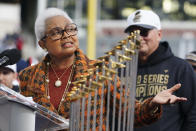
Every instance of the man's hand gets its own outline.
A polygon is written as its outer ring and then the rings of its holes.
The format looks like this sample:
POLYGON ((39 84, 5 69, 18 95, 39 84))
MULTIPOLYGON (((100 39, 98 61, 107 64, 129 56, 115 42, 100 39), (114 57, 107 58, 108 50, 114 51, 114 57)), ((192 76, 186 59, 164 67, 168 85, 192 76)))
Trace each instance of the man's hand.
POLYGON ((177 84, 175 85, 171 88, 163 91, 159 93, 152 99, 152 103, 155 104, 173 104, 177 102, 186 101, 187 101, 187 98, 182 97, 178 97, 174 95, 172 95, 172 93, 179 89, 181 86, 181 84, 177 84))

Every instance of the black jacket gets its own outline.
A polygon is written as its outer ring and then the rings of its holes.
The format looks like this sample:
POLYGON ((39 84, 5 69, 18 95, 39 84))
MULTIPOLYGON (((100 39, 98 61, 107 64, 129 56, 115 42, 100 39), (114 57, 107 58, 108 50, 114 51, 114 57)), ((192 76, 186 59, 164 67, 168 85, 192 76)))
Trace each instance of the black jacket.
POLYGON ((178 83, 182 84, 181 88, 175 92, 175 95, 181 97, 186 97, 189 101, 175 104, 176 105, 163 105, 163 114, 160 120, 151 125, 140 128, 135 128, 134 131, 196 131, 196 75, 192 68, 190 64, 189 64, 184 60, 173 55, 168 43, 166 42, 161 42, 158 48, 148 59, 147 63, 145 64, 138 63, 138 70, 136 92, 136 99, 142 101, 147 98, 155 96, 158 92, 163 90, 168 89, 178 83))

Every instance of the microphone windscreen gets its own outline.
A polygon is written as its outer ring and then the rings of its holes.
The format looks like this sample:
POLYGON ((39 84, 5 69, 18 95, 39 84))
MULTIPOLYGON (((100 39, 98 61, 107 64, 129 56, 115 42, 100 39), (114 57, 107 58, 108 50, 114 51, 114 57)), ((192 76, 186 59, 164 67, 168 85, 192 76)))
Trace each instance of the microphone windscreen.
POLYGON ((21 51, 17 49, 10 49, 3 51, 0 55, 1 56, 7 56, 9 59, 7 62, 2 65, 3 66, 16 64, 21 58, 21 51))

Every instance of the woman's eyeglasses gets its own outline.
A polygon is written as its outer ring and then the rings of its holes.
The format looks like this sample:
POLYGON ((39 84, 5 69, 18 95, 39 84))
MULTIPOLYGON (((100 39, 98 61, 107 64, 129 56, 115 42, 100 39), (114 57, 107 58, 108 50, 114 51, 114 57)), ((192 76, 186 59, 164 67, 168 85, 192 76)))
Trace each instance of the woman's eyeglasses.
POLYGON ((65 31, 69 36, 73 36, 77 34, 78 31, 77 26, 76 24, 72 23, 70 24, 69 24, 64 28, 66 29, 63 29, 59 27, 53 28, 53 29, 49 31, 49 33, 45 35, 42 39, 46 39, 48 37, 55 41, 56 40, 58 40, 62 38, 64 34, 65 31))

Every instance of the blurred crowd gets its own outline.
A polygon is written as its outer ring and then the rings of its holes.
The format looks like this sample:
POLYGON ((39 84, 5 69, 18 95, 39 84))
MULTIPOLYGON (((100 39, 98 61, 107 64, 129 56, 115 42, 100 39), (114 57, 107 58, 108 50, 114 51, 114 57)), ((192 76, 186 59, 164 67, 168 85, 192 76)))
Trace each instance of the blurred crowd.
POLYGON ((19 33, 14 33, 12 34, 6 34, 4 38, 0 39, 0 56, 2 60, 2 56, 3 58, 2 52, 7 50, 10 49, 16 49, 20 52, 21 56, 20 60, 15 64, 14 65, 0 66, 0 84, 3 84, 12 89, 18 92, 19 90, 19 83, 18 76, 17 76, 20 71, 29 66, 36 64, 39 61, 36 58, 32 57, 30 57, 26 59, 24 59, 24 54, 22 53, 24 45, 24 43, 23 39, 19 33))
POLYGON ((21 69, 20 68, 24 68, 25 67, 20 67, 24 65, 27 66, 36 64, 39 61, 36 58, 32 57, 30 57, 24 60, 23 57, 24 59, 24 54, 22 53, 24 45, 24 42, 22 36, 21 37, 20 33, 12 33, 14 34, 9 34, 5 35, 5 37, 1 39, 0 40, 0 52, 1 52, 7 49, 11 49, 15 48, 19 50, 20 52, 21 50, 21 56, 22 54, 21 60, 23 61, 22 65, 21 63, 18 63, 20 66, 19 69, 17 69, 18 73, 21 69))

